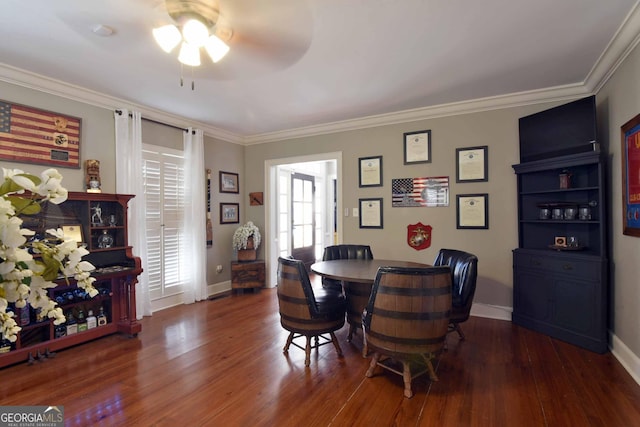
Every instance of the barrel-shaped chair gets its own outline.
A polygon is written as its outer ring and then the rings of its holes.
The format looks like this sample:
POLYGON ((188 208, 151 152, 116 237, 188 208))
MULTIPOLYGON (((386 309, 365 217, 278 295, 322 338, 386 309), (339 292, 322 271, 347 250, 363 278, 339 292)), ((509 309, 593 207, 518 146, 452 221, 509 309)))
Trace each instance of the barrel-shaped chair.
POLYGON ((365 341, 369 349, 374 353, 365 377, 372 377, 377 365, 403 376, 404 384, 404 396, 410 399, 413 395, 411 385, 412 379, 427 372, 433 382, 438 380, 431 361, 442 352, 447 334, 451 307, 451 274, 448 266, 436 267, 382 267, 378 270, 369 301, 363 314, 363 327, 365 341))
MULTIPOLYGON (((328 278, 323 278, 323 288, 341 289, 344 284, 344 291, 347 303, 347 321, 349 325, 349 331, 347 339, 350 342, 355 331, 361 329, 362 312, 369 298, 370 292, 370 285, 356 282, 350 282, 346 281, 341 284, 340 281, 328 278)), ((356 259, 369 260, 373 259, 372 251, 369 245, 351 244, 342 244, 325 247, 323 257, 323 261, 344 259, 356 259)), ((363 351, 363 355, 366 355, 366 345, 363 351)))
POLYGON ((476 255, 464 251, 452 249, 440 249, 440 250, 434 262, 434 266, 449 266, 451 270, 452 280, 452 309, 450 321, 450 331, 456 331, 460 339, 464 340, 465 336, 459 324, 467 321, 469 317, 476 288, 478 259, 476 255))
POLYGON ((291 344, 305 351, 305 366, 309 366, 311 349, 316 348, 332 342, 338 354, 342 357, 342 352, 334 333, 345 325, 345 298, 341 291, 320 288, 314 289, 311 285, 308 274, 302 261, 293 259, 287 259, 280 257, 278 261, 277 286, 277 292, 281 322, 282 327, 290 333, 283 350, 286 354, 291 344), (303 347, 292 340, 305 336, 307 346, 303 347), (331 337, 327 339, 326 334, 331 337))

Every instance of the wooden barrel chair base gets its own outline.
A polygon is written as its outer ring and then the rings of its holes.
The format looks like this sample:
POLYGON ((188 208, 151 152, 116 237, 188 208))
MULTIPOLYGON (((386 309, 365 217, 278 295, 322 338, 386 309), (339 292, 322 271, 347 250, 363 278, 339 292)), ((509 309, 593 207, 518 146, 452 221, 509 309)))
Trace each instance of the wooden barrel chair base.
POLYGON ((432 354, 423 354, 419 360, 413 360, 403 359, 399 361, 389 357, 384 357, 381 353, 375 352, 372 357, 369 367, 365 374, 366 378, 370 378, 374 376, 376 367, 379 366, 403 377, 404 387, 404 395, 407 399, 413 397, 412 384, 413 379, 428 372, 430 380, 435 382, 439 380, 431 362, 436 356, 432 354))
POLYGON ((328 332, 330 336, 328 339, 325 335, 307 335, 300 333, 290 332, 286 343, 283 349, 284 354, 288 352, 290 345, 293 345, 305 351, 305 366, 310 366, 310 357, 312 349, 316 349, 326 344, 333 343, 334 346, 339 357, 344 356, 334 333, 335 332, 328 332), (306 344, 304 348, 293 340, 299 338, 305 336, 306 338, 306 344), (315 343, 311 344, 313 338, 315 343), (320 339, 324 340, 321 343, 320 339))

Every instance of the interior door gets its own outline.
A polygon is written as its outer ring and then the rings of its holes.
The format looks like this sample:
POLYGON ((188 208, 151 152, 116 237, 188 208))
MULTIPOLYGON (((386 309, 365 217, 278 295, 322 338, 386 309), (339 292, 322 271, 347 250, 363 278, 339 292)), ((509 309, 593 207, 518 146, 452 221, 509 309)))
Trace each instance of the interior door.
POLYGON ((291 177, 291 219, 292 223, 291 232, 291 254, 296 259, 302 260, 308 270, 315 261, 315 207, 314 203, 315 181, 313 176, 297 173, 293 173, 291 177))

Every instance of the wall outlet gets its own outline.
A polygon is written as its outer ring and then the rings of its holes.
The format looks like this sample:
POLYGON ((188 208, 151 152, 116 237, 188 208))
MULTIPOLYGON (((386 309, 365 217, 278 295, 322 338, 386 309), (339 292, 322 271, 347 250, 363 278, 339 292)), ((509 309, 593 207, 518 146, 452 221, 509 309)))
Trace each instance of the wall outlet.
POLYGON ((221 273, 223 270, 223 266, 221 265, 217 265, 216 269, 217 273, 221 273))

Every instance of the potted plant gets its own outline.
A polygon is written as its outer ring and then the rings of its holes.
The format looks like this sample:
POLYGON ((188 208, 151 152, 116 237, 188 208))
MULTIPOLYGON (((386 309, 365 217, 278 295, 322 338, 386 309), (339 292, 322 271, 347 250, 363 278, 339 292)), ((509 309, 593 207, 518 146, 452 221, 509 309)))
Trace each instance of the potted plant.
POLYGON ((256 252, 261 242, 261 235, 259 229, 252 221, 248 221, 247 223, 241 226, 234 232, 233 239, 233 247, 238 253, 238 261, 252 261, 256 259, 256 252))

